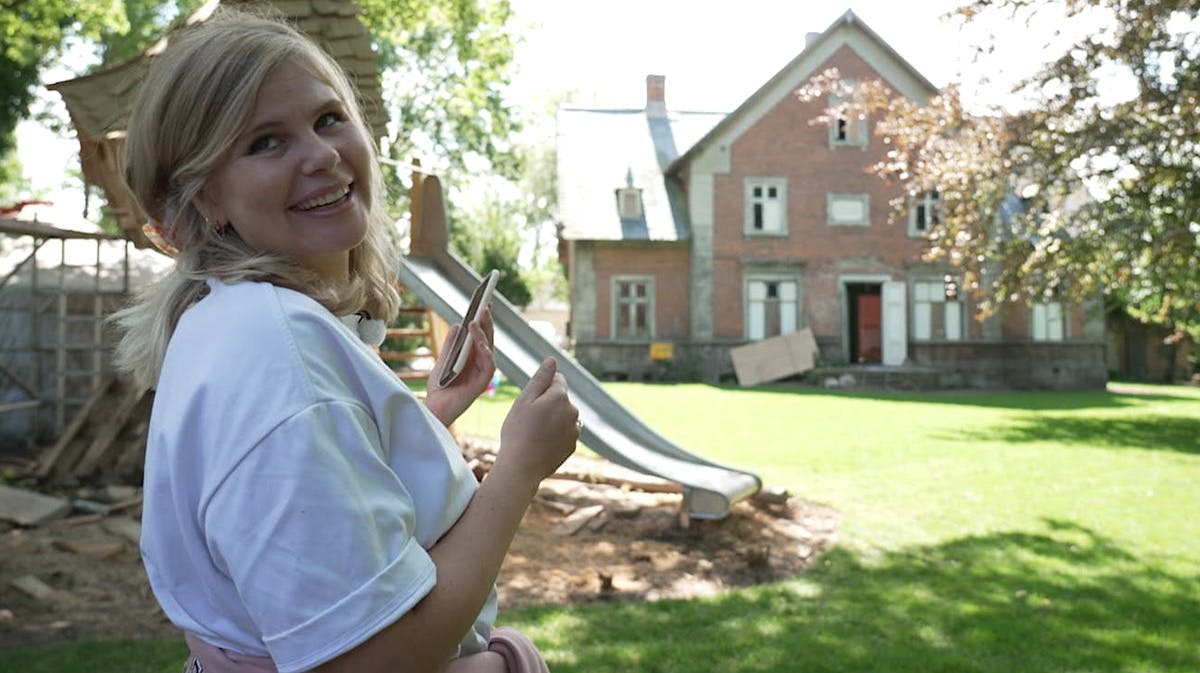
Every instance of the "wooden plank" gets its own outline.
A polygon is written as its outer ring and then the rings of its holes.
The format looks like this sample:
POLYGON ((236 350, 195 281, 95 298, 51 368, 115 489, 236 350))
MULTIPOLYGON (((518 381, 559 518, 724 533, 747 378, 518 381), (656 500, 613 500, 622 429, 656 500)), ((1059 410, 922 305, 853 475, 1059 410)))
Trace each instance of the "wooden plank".
POLYGON ((24 409, 35 408, 41 404, 41 400, 27 400, 25 401, 2 404, 0 404, 0 413, 24 409))
POLYGON ((90 396, 52 447, 43 453, 39 462, 33 473, 37 478, 44 479, 52 473, 61 473, 70 467, 64 463, 73 462, 82 447, 77 445, 68 451, 74 440, 87 422, 90 416, 103 398, 107 396, 110 387, 114 380, 111 376, 107 376, 94 393, 90 396), (65 467, 59 467, 60 461, 65 467))
POLYGON ((44 601, 53 598, 56 592, 53 588, 45 584, 42 580, 31 574, 27 574, 16 578, 10 581, 11 585, 16 588, 37 600, 44 601))
POLYGON ((128 517, 121 516, 108 519, 102 523, 102 527, 110 533, 123 537, 133 543, 135 546, 140 545, 141 531, 141 524, 133 519, 128 517))
POLYGON ((387 328, 386 333, 387 337, 391 338, 398 337, 429 337, 431 334, 431 329, 422 327, 420 328, 412 327, 414 328, 387 328))
POLYGON ((125 441, 125 448, 112 464, 112 472, 117 475, 124 475, 136 468, 140 468, 144 461, 146 444, 148 435, 149 417, 153 405, 154 391, 146 391, 134 412, 133 417, 137 419, 135 424, 129 427, 124 435, 125 441))
POLYGON ((577 509, 555 526, 552 532, 556 535, 561 536, 570 536, 574 534, 604 511, 604 506, 598 504, 577 509))
POLYGON ((412 352, 386 351, 382 351, 380 354, 381 359, 387 362, 393 362, 414 360, 420 358, 431 357, 428 353, 420 354, 412 352))
POLYGON ((71 474, 77 477, 88 475, 95 469, 112 447, 115 440, 124 426, 128 423, 132 413, 142 398, 144 391, 131 387, 125 391, 118 405, 97 430, 90 444, 71 474))
POLYGON ((63 517, 70 511, 71 507, 69 500, 0 484, 0 519, 10 521, 23 526, 35 526, 51 520, 63 517))
POLYGON ((78 555, 105 558, 109 558, 122 553, 128 546, 123 542, 84 542, 67 539, 54 539, 50 544, 56 549, 78 555))

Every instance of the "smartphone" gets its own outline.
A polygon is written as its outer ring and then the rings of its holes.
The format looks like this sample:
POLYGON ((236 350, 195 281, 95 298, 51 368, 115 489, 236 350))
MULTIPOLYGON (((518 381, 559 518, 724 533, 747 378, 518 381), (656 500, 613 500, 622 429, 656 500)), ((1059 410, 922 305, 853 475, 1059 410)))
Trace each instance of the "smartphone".
POLYGON ((449 364, 440 377, 439 384, 443 386, 454 380, 462 370, 470 352, 471 338, 468 326, 477 319, 478 315, 489 302, 497 282, 499 274, 498 270, 493 269, 485 275, 474 291, 469 305, 464 315, 458 331, 452 344, 446 360, 449 364))

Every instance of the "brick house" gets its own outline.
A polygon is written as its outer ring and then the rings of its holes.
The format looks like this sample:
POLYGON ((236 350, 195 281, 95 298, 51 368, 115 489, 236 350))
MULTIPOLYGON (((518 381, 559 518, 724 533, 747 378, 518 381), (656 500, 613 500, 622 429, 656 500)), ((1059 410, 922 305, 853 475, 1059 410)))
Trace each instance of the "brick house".
POLYGON ((1104 321, 1098 306, 1009 305, 982 322, 975 319, 975 306, 957 290, 952 268, 921 262, 923 228, 936 213, 936 196, 914 202, 906 220, 889 223, 890 201, 900 192, 864 170, 883 156, 885 149, 869 130, 870 121, 812 125, 825 105, 801 102, 795 93, 811 76, 834 66, 848 79, 881 78, 894 90, 916 101, 928 100, 937 89, 849 10, 824 32, 809 34, 803 51, 731 113, 667 111, 664 77, 649 75, 645 109, 562 108, 558 115, 558 199, 571 299, 570 330, 578 360, 599 376, 638 379, 661 375, 721 380, 732 377, 730 348, 807 327, 815 333, 822 366, 931 372, 940 385, 1024 388, 1096 388, 1105 385, 1104 321), (667 343, 670 360, 651 360, 667 343))

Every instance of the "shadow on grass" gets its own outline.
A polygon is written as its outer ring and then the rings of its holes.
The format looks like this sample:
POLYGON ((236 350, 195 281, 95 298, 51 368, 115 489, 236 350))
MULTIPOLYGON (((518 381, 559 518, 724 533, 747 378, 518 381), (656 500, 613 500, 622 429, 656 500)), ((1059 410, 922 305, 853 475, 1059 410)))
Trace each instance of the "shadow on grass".
POLYGON ((1159 414, 1145 416, 1093 418, 1056 415, 1033 415, 1020 417, 1008 423, 979 430, 965 430, 954 434, 957 439, 973 439, 1013 443, 1048 442, 1089 447, 1173 451, 1189 454, 1200 454, 1200 417, 1176 417, 1159 414))
POLYGON ((871 390, 828 390, 794 385, 777 384, 743 388, 735 385, 712 385, 714 389, 728 391, 745 391, 802 396, 807 395, 900 402, 1037 411, 1054 410, 1073 410, 1133 407, 1156 402, 1165 403, 1200 402, 1200 395, 1183 392, 1176 394, 1155 390, 1151 392, 1120 388, 1106 391, 992 391, 972 390, 932 391, 920 393, 871 390))
POLYGON ((547 652, 554 673, 637 671, 644 673, 724 672, 839 673, 878 671, 892 673, 1060 671, 1180 673, 1200 669, 1200 577, 1180 575, 1154 562, 1140 559, 1091 530, 1052 520, 1041 533, 1018 532, 966 538, 938 546, 885 555, 868 564, 844 549, 829 553, 820 569, 795 581, 736 592, 711 600, 588 606, 571 610, 537 609, 508 615, 508 620, 530 631, 547 652))
MULTIPOLYGON (((564 608, 537 608, 502 613, 502 622, 526 630, 545 652, 554 673, 864 673, 1013 673, 1017 672, 1178 673, 1200 671, 1200 576, 1180 573, 1155 560, 1142 559, 1099 534, 1069 522, 1047 521, 1043 530, 970 537, 940 545, 885 554, 869 561, 841 549, 824 556, 820 568, 794 581, 742 590, 707 600, 601 604, 564 608)), ((176 673, 183 658, 182 642, 148 641, 144 643, 96 643, 0 652, 0 670, 30 673, 176 673)))

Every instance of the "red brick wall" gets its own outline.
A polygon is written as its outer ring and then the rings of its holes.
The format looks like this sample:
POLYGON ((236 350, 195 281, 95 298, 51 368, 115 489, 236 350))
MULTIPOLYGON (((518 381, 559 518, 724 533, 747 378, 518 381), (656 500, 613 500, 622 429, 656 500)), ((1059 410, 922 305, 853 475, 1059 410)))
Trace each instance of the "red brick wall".
POLYGON ((612 281, 613 276, 641 275, 654 277, 655 338, 663 340, 687 340, 690 319, 689 306, 690 268, 687 242, 675 244, 629 242, 595 243, 594 256, 596 307, 596 339, 611 339, 612 281))
MULTIPOLYGON (((716 337, 740 337, 743 333, 741 260, 804 261, 804 322, 812 327, 817 336, 836 337, 840 334, 837 276, 841 274, 888 275, 890 269, 901 270, 919 258, 922 242, 908 238, 906 217, 889 224, 890 202, 900 192, 865 170, 884 156, 884 145, 871 133, 866 147, 848 146, 830 147, 828 125, 809 123, 823 111, 826 102, 802 103, 795 95, 784 98, 731 146, 731 173, 716 176, 714 190, 714 330, 716 337), (746 177, 786 177, 788 234, 784 237, 745 236, 744 231, 744 181, 746 177), (832 226, 827 223, 827 194, 869 194, 869 226, 832 226)), ((848 47, 843 47, 819 68, 837 67, 843 76, 865 81, 879 76, 848 47)))

